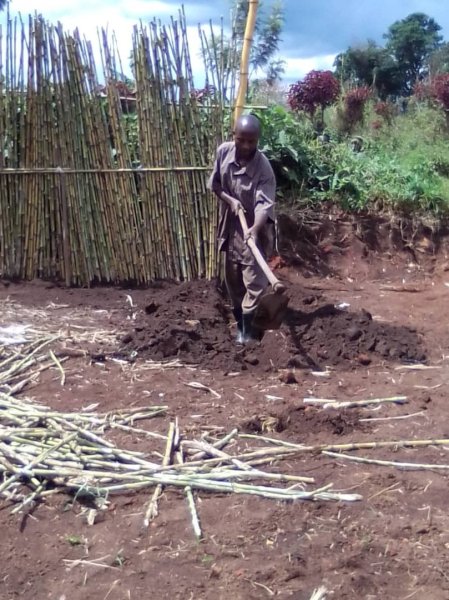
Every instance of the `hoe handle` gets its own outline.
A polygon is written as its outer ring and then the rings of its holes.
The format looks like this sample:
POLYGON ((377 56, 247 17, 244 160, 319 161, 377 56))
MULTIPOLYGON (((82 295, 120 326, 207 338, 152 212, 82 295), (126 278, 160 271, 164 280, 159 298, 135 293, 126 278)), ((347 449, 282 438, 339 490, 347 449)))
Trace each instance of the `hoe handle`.
MULTIPOLYGON (((246 241, 246 242, 252 253, 256 261, 265 274, 275 293, 279 293, 281 294, 285 292, 285 287, 276 277, 268 266, 254 239, 250 236, 246 241)), ((244 236, 246 236, 248 229, 247 221, 246 220, 243 209, 240 209, 238 213, 244 236)))

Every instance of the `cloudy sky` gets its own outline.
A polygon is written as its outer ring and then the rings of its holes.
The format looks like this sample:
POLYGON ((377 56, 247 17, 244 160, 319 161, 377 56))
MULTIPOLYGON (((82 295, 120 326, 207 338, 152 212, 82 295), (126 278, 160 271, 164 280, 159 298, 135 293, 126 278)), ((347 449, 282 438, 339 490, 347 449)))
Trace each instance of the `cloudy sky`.
MULTIPOLYGON (((350 45, 356 45, 370 38, 382 43, 382 36, 393 22, 415 12, 423 12, 434 18, 442 27, 442 35, 449 41, 449 0, 284 0, 286 20, 280 54, 286 61, 287 66, 285 78, 287 82, 299 79, 313 68, 330 68, 337 53, 346 49, 350 45)), ((122 56, 126 59, 130 52, 132 26, 141 20, 146 21, 155 17, 168 21, 171 15, 175 15, 182 0, 36 0, 32 3, 27 0, 11 0, 11 14, 19 12, 24 16, 34 9, 52 22, 61 21, 68 31, 78 27, 87 38, 97 40, 97 27, 108 27, 108 31, 115 31, 122 56)), ((197 24, 212 21, 219 24, 221 16, 228 23, 230 0, 183 0, 189 26, 189 36, 194 72, 199 79, 202 71, 197 30, 197 24)), ((6 21, 6 13, 0 13, 0 25, 6 21)), ((272 0, 264 0, 264 5, 269 5, 272 0)))

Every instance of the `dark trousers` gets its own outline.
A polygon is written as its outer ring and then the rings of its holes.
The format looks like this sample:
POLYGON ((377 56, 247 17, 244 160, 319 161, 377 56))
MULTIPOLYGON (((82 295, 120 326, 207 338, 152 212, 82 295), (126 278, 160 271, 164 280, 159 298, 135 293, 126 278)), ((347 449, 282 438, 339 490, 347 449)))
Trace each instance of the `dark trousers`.
POLYGON ((269 282, 263 272, 257 264, 251 265, 245 265, 229 260, 226 256, 225 263, 225 283, 234 308, 242 310, 243 314, 248 314, 254 312, 260 299, 267 287, 269 282))

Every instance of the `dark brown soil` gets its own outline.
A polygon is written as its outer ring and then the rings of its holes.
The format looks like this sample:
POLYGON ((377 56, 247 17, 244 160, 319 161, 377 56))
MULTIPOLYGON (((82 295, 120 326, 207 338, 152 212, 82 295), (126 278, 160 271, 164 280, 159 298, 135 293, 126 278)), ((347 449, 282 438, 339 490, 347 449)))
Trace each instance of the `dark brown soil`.
POLYGON ((227 369, 239 362, 236 345, 232 343, 230 313, 215 282, 197 281, 181 284, 164 285, 162 289, 151 290, 148 296, 148 302, 136 319, 136 326, 123 338, 121 349, 126 354, 136 352, 139 358, 162 360, 178 358, 187 363, 198 364, 227 369))
POLYGON ((161 289, 150 290, 145 308, 139 312, 134 329, 124 336, 118 352, 125 356, 156 360, 179 359, 183 362, 226 371, 253 368, 260 370, 310 367, 320 369, 325 365, 333 366, 344 364, 368 366, 375 358, 396 361, 424 361, 426 356, 422 341, 415 329, 376 322, 368 311, 363 310, 356 312, 345 309, 340 309, 319 294, 310 295, 301 285, 289 284, 290 306, 283 325, 279 331, 267 332, 261 342, 252 344, 247 349, 235 345, 235 328, 229 306, 216 283, 202 281, 190 283, 166 285, 161 289))
MULTIPOLYGON (((347 235, 356 223, 335 223, 334 233, 319 231, 292 242, 292 251, 308 262, 300 272, 286 268, 280 270, 290 289, 292 311, 280 332, 268 332, 260 345, 240 352, 233 344, 234 327, 226 303, 214 286, 203 283, 187 286, 162 285, 149 290, 96 289, 74 290, 38 282, 0 286, 1 323, 20 322, 44 332, 63 332, 67 345, 93 353, 95 347, 101 361, 75 355, 64 364, 65 386, 57 368, 45 372, 24 392, 34 400, 63 411, 78 411, 92 405, 102 412, 162 402, 168 406, 167 416, 140 423, 142 429, 167 434, 169 423, 178 418, 182 436, 200 440, 206 430, 219 437, 233 429, 308 445, 401 440, 440 439, 448 436, 449 337, 447 323, 448 257, 442 250, 436 262, 426 253, 427 268, 410 267, 410 252, 386 252, 383 243, 366 243, 367 223, 360 237, 347 235), (302 404, 306 396, 352 400, 389 397, 407 395, 408 404, 330 412, 302 404), (197 361, 202 368, 170 368, 145 362, 144 358, 180 357, 183 362, 197 361), (130 363, 114 362, 111 357, 127 355, 151 338, 156 341, 130 363), (426 351, 427 369, 406 369, 400 362, 419 358, 426 351), (214 390, 218 395, 187 385, 195 380, 214 390), (133 334, 127 345, 118 341, 129 331, 133 334), (181 331, 171 332, 170 321, 176 320, 181 331), (275 367, 291 364, 288 372, 279 373, 275 367), (416 294, 401 288, 405 283, 417 288, 416 294), (334 276, 325 279, 323 261, 334 276), (331 308, 344 302, 350 305, 343 311, 331 308), (317 374, 315 365, 332 367, 317 374), (396 291, 382 290, 383 282, 396 291)), ((0 502, 2 576, 0 600, 166 600, 310 600, 313 590, 324 584, 329 591, 328 600, 449 600, 449 519, 447 507, 449 470, 400 470, 392 467, 354 463, 322 455, 301 453, 266 467, 274 472, 313 477, 317 488, 333 483, 333 489, 363 495, 360 503, 284 503, 243 495, 194 493, 204 538, 197 543, 192 530, 191 516, 183 490, 164 489, 159 505, 159 515, 147 530, 142 530, 143 515, 154 490, 112 496, 104 518, 89 527, 83 505, 64 495, 51 496, 28 512, 12 515, 10 502, 0 502), (74 536, 83 541, 78 546, 69 542, 74 536)), ((350 452, 354 456, 383 460, 448 465, 449 454, 444 446, 395 447, 350 452)), ((108 434, 119 446, 163 456, 165 444, 139 433, 114 432, 108 434)))

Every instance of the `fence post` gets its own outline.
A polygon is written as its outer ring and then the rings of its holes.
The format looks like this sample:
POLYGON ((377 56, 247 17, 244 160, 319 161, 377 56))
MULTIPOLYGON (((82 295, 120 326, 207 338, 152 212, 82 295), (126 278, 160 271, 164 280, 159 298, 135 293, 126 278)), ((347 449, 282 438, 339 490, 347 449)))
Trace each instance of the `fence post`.
POLYGON ((62 212, 61 214, 62 218, 62 229, 63 251, 64 263, 65 283, 68 288, 72 282, 71 261, 71 253, 69 235, 68 213, 67 194, 65 175, 64 171, 61 167, 57 167, 56 171, 59 175, 59 188, 62 212))
POLYGON ((250 54, 256 22, 257 12, 259 0, 248 0, 249 4, 249 9, 246 24, 240 64, 240 73, 238 93, 235 106, 233 123, 235 123, 242 114, 248 87, 249 67, 250 54))

